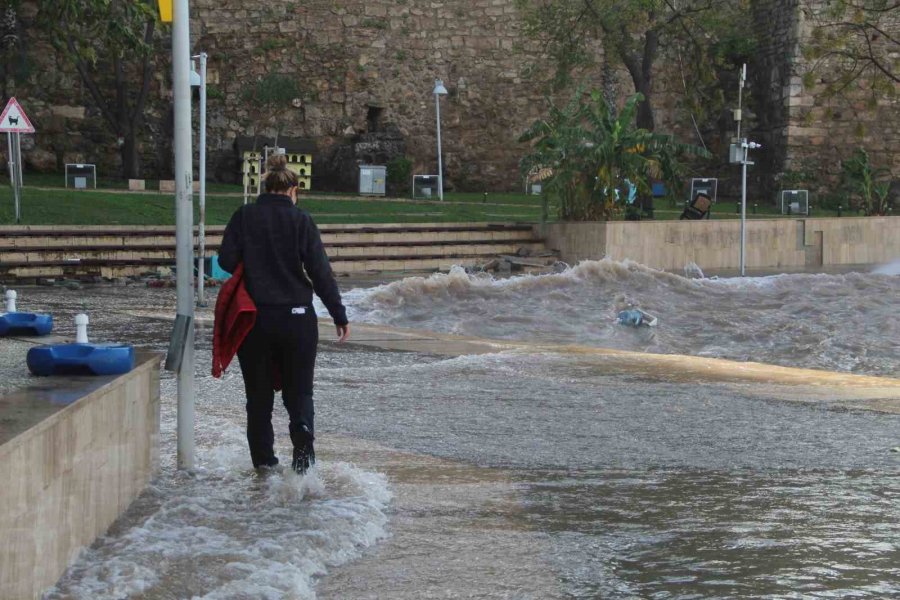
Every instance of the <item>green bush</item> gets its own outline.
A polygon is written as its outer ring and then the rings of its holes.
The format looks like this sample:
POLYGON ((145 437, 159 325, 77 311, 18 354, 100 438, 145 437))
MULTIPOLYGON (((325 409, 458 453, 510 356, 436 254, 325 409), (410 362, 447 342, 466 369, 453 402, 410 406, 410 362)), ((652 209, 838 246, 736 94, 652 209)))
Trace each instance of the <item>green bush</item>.
POLYGON ((394 158, 387 163, 387 181, 393 192, 404 189, 410 185, 410 181, 412 170, 412 161, 404 156, 399 156, 394 158))
POLYGON ((853 208, 861 208, 866 216, 883 215, 887 213, 889 202, 890 174, 887 169, 874 167, 871 163, 867 153, 863 148, 858 148, 851 158, 842 161, 842 179, 843 187, 850 195, 853 208))

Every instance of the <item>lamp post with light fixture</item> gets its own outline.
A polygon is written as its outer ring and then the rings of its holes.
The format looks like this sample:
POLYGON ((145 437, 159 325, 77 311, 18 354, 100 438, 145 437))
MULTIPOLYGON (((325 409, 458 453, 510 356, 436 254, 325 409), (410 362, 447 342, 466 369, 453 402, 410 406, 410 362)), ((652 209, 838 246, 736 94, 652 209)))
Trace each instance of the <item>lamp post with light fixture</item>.
POLYGON ((440 117, 440 96, 449 94, 446 88, 445 88, 441 79, 436 79, 433 93, 435 97, 437 131, 437 150, 438 172, 438 191, 439 199, 443 202, 443 184, 442 163, 441 140, 440 117))
POLYGON ((199 228, 198 232, 199 258, 197 284, 197 304, 202 307, 206 306, 205 297, 205 228, 206 170, 206 113, 207 55, 204 51, 191 58, 199 60, 199 72, 194 71, 192 59, 191 86, 199 88, 199 165, 199 228))

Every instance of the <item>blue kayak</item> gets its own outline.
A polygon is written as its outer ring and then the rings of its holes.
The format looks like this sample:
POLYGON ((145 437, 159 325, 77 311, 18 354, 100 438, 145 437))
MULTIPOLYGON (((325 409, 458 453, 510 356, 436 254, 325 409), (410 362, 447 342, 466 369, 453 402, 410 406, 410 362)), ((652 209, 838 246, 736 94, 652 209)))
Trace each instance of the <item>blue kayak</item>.
POLYGON ((122 344, 76 344, 40 345, 29 350, 27 356, 27 366, 34 375, 42 376, 57 375, 115 375, 129 372, 134 366, 134 346, 122 344))
POLYGON ((15 335, 30 335, 39 336, 48 334, 52 330, 53 324, 52 316, 48 314, 39 314, 20 312, 9 312, 0 314, 0 336, 15 335))

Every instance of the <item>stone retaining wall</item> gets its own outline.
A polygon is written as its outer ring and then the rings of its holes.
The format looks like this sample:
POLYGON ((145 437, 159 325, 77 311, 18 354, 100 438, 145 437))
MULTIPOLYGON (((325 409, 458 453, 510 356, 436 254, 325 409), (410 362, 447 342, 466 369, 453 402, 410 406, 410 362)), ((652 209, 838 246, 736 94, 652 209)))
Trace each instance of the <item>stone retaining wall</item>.
MULTIPOLYGON (((559 250, 563 261, 573 263, 584 260, 607 257, 617 260, 629 259, 657 269, 680 271, 688 264, 695 263, 704 270, 731 270, 739 268, 740 238, 740 220, 722 220, 718 221, 688 221, 557 223, 543 226, 547 248, 559 250)), ((792 270, 879 264, 900 258, 900 217, 856 218, 762 219, 748 220, 746 232, 746 268, 765 270, 779 269, 792 270)))

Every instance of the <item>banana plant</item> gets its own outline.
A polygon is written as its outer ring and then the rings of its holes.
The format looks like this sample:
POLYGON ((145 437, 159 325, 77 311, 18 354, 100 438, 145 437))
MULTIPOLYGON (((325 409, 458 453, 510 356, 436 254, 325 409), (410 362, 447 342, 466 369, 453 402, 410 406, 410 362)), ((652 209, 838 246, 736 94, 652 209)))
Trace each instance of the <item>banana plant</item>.
POLYGON ((882 168, 876 168, 871 164, 868 153, 863 148, 858 148, 851 157, 842 162, 842 181, 844 189, 851 197, 851 205, 855 205, 862 210, 866 216, 883 215, 887 213, 889 202, 889 170, 882 168))
POLYGON ((642 129, 635 125, 637 111, 642 98, 641 94, 632 95, 620 111, 613 111, 599 90, 586 95, 581 89, 563 109, 551 103, 548 117, 534 123, 519 139, 524 142, 533 142, 532 152, 522 160, 522 169, 527 173, 543 170, 547 175, 545 181, 546 191, 559 199, 560 218, 564 220, 610 220, 620 212, 627 202, 630 187, 634 186, 638 194, 650 195, 652 179, 665 178, 672 186, 680 173, 679 159, 687 155, 710 157, 705 149, 676 142, 672 137, 642 129))

